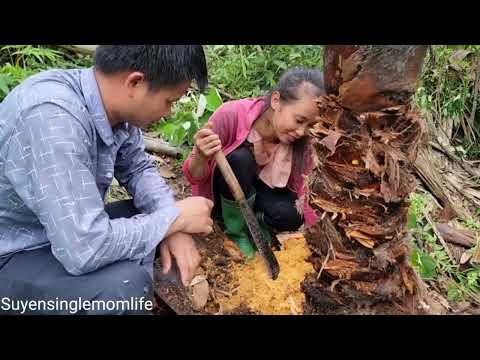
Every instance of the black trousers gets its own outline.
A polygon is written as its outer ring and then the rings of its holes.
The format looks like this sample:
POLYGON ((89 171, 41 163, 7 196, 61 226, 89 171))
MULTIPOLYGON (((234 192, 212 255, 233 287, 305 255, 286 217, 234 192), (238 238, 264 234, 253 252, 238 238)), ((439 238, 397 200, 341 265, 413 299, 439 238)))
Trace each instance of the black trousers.
MULTIPOLYGON (((241 186, 248 199, 254 187, 256 191, 256 198, 253 211, 263 213, 263 217, 266 224, 273 229, 279 231, 296 231, 303 223, 303 218, 298 212, 295 205, 297 198, 296 194, 287 188, 271 188, 258 178, 257 174, 258 166, 255 160, 250 144, 246 141, 243 145, 228 155, 227 159, 241 186)), ((214 177, 215 211, 218 217, 221 212, 220 194, 228 199, 233 200, 233 196, 228 186, 219 169, 215 169, 214 177)))
MULTIPOLYGON (((91 273, 79 276, 73 276, 66 272, 62 265, 52 254, 50 245, 40 249, 20 252, 5 258, 0 259, 0 313, 23 314, 71 314, 78 309, 80 303, 86 301, 90 302, 90 310, 84 309, 75 313, 80 314, 149 314, 148 310, 144 305, 146 301, 151 301, 153 296, 153 281, 151 276, 144 265, 131 261, 121 261, 111 264, 91 273), (31 305, 21 308, 20 301, 31 305), (143 297, 143 304, 139 299, 143 297), (92 303, 97 300, 97 304, 92 303)), ((106 210, 111 218, 130 217, 138 213, 130 199, 106 205, 106 210)), ((150 260, 153 268, 153 253, 150 260)))

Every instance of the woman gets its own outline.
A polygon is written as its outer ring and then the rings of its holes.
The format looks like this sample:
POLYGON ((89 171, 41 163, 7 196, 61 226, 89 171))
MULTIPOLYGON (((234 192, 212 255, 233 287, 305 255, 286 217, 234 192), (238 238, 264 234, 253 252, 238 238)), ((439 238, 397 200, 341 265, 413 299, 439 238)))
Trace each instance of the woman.
POLYGON ((212 158, 222 148, 250 204, 256 213, 265 236, 272 241, 268 230, 279 231, 296 231, 304 222, 308 225, 315 222, 317 216, 305 200, 305 177, 313 169, 313 152, 307 135, 310 127, 315 123, 318 112, 314 99, 325 93, 322 73, 318 70, 301 68, 294 68, 283 74, 274 90, 266 97, 239 100, 227 102, 212 115, 207 126, 199 130, 195 137, 195 144, 191 154, 184 164, 183 170, 192 187, 193 194, 206 197, 214 201, 214 214, 223 219, 225 234, 237 244, 247 259, 253 258, 256 250, 250 238, 249 232, 238 205, 234 200, 229 188, 212 158))

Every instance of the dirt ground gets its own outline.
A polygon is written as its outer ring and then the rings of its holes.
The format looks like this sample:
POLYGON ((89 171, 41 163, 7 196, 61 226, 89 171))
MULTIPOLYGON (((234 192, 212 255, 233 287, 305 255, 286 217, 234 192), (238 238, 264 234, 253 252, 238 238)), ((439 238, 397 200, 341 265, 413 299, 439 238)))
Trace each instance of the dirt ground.
MULTIPOLYGON (((206 276, 209 287, 209 293, 207 302, 203 309, 204 314, 256 314, 246 306, 241 306, 228 312, 223 311, 221 303, 219 299, 229 296, 234 289, 234 276, 232 270, 233 263, 240 260, 231 257, 228 252, 224 250, 223 243, 224 236, 219 228, 215 226, 215 232, 204 238, 196 237, 197 245, 202 259, 198 275, 202 275, 206 276)), ((191 189, 186 179, 184 178, 180 162, 167 156, 155 156, 155 162, 160 173, 171 187, 177 200, 182 199, 191 195, 191 189)), ((125 189, 117 185, 113 185, 110 190, 108 201, 128 199, 130 196, 125 189)), ((158 315, 174 315, 175 313, 155 294, 156 305, 153 312, 158 315)), ((155 293, 160 291, 158 279, 155 284, 155 293)), ((160 260, 158 258, 156 262, 156 267, 159 267, 160 260)))
MULTIPOLYGON (((327 309, 318 309, 307 300, 304 293, 303 282, 306 276, 316 276, 311 265, 305 260, 309 255, 309 251, 301 234, 289 235, 283 235, 286 240, 282 244, 282 249, 276 252, 282 271, 278 281, 268 279, 266 270, 261 259, 257 256, 255 260, 247 264, 243 261, 239 252, 225 236, 219 227, 215 226, 214 232, 205 238, 196 237, 197 244, 202 260, 197 275, 203 277, 208 282, 208 297, 206 303, 198 312, 199 314, 214 315, 272 315, 277 314, 288 315, 349 314, 406 314, 405 310, 381 304, 374 308, 362 306, 361 302, 354 307, 339 309, 331 312, 327 309)), ((156 156, 156 164, 159 171, 174 191, 175 198, 179 200, 191 195, 191 189, 182 172, 181 163, 167 156, 156 156)), ((439 309, 439 313, 460 314, 474 314, 479 312, 466 304, 459 304, 459 306, 439 309)), ((156 305, 153 314, 162 315, 176 315, 156 294, 156 305)), ((109 195, 109 201, 130 198, 129 194, 122 188, 118 186, 112 186, 109 195)), ((158 280, 155 285, 156 291, 160 291, 158 280)), ((155 266, 159 267, 159 259, 155 266)))
MULTIPOLYGON (((275 281, 268 278, 265 266, 261 258, 257 256, 254 261, 248 263, 244 262, 239 251, 232 242, 227 239, 220 228, 215 224, 214 232, 205 238, 197 237, 196 241, 202 260, 197 275, 207 279, 208 285, 208 298, 205 305, 199 310, 198 314, 217 315, 244 315, 303 314, 305 297, 301 289, 301 284, 306 274, 313 271, 313 267, 306 260, 310 254, 303 236, 288 236, 275 253, 282 269, 279 278, 275 281)), ((179 200, 191 195, 191 189, 182 172, 181 165, 178 161, 167 156, 155 156, 156 164, 159 171, 174 191, 175 198, 179 200)), ((127 199, 131 196, 121 187, 116 185, 111 187, 108 201, 127 199)), ((171 315, 175 313, 155 294, 156 304, 154 313, 158 315, 171 315)), ((158 278, 155 284, 156 294, 161 290, 158 278)), ((156 268, 160 268, 160 262, 157 258, 156 268)))

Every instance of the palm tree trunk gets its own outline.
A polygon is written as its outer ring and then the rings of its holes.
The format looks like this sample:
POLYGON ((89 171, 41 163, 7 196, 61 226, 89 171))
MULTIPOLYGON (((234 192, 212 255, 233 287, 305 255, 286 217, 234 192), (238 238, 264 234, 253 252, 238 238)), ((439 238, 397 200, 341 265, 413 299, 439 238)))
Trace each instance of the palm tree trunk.
POLYGON ((314 148, 317 158, 315 170, 309 180, 309 202, 321 216, 318 222, 306 232, 306 238, 314 252, 310 259, 318 274, 306 277, 303 286, 309 305, 320 312, 334 311, 357 304, 373 305, 380 303, 411 304, 418 292, 417 276, 409 262, 410 240, 406 227, 410 193, 415 190, 416 180, 410 172, 426 130, 425 122, 411 108, 410 103, 417 86, 427 46, 374 46, 334 45, 325 47, 324 70, 327 95, 318 99, 319 121, 312 131, 314 148))

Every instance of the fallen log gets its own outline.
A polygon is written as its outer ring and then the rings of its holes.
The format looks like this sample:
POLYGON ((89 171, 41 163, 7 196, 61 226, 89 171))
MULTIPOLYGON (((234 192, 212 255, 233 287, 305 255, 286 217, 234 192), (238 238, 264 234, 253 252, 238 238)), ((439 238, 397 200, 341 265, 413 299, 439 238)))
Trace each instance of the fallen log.
POLYGON ((435 196, 444 208, 451 208, 455 213, 455 215, 462 214, 463 218, 465 216, 463 206, 454 201, 452 201, 445 187, 443 179, 439 169, 440 165, 436 163, 436 159, 433 158, 432 151, 429 147, 425 146, 420 149, 420 151, 414 164, 416 172, 430 193, 435 196))
MULTIPOLYGON (((443 207, 452 209, 459 218, 465 220, 473 218, 473 209, 480 207, 480 186, 465 169, 458 161, 453 161, 431 146, 422 146, 419 150, 418 155, 414 163, 415 171, 427 190, 437 199, 443 207)), ((475 172, 477 169, 470 168, 475 172)))
POLYGON ((436 224, 436 228, 445 241, 449 243, 459 245, 466 248, 470 248, 476 245, 478 240, 480 239, 480 234, 472 230, 464 229, 457 229, 448 225, 443 223, 438 223, 440 224, 436 224))
POLYGON ((161 153, 175 158, 179 158, 182 154, 181 150, 179 148, 171 146, 171 145, 165 142, 160 139, 154 138, 144 135, 144 139, 145 149, 150 152, 161 153))

